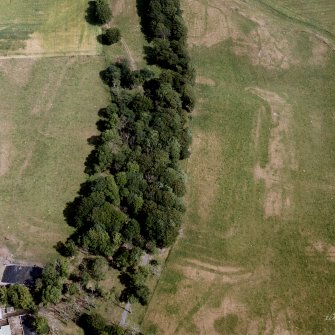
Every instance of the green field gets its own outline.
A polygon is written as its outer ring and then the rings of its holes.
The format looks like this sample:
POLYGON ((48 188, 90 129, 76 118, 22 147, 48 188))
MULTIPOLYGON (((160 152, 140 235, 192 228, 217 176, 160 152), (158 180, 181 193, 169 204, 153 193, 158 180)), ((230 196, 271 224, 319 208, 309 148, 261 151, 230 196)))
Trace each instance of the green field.
POLYGON ((289 0, 259 0, 259 2, 269 6, 273 8, 278 14, 282 15, 286 15, 290 18, 305 23, 310 26, 314 28, 322 30, 325 33, 332 36, 334 39, 335 35, 335 22, 334 18, 335 14, 335 10, 333 2, 328 0, 321 0, 317 1, 311 0, 307 1, 299 0, 301 1, 289 0))
MULTIPOLYGON (((192 58, 197 70, 196 96, 198 100, 192 123, 194 137, 191 158, 183 165, 188 174, 187 212, 180 238, 172 250, 147 310, 134 303, 128 325, 142 324, 145 334, 334 335, 335 292, 333 281, 335 274, 335 173, 334 90, 335 56, 331 45, 335 27, 332 19, 335 7, 331 0, 288 1, 256 0, 183 0, 184 14, 189 30, 189 43, 192 58)), ((96 42, 97 28, 87 25, 84 19, 87 1, 36 1, 0 0, 0 57, 34 56, 27 59, 0 59, 0 66, 0 230, 1 240, 0 257, 12 257, 29 262, 44 263, 56 255, 53 244, 69 235, 70 229, 64 221, 62 213, 66 202, 72 200, 84 178, 83 163, 90 149, 86 140, 96 132, 97 111, 107 103, 109 97, 98 75, 109 60, 125 56, 132 59, 134 68, 144 65, 142 47, 144 40, 140 32, 134 0, 116 0, 112 2, 114 15, 113 24, 121 28, 123 43, 102 49, 96 42), (39 58, 35 56, 96 54, 102 52, 103 56, 39 58)), ((110 304, 101 304, 98 309, 116 323, 123 311, 110 304)), ((113 279, 108 278, 106 286, 113 285, 113 279)))
POLYGON ((64 221, 62 212, 67 201, 72 200, 76 193, 80 182, 84 180, 83 165, 90 148, 86 140, 96 132, 97 111, 106 104, 108 97, 99 77, 99 70, 104 69, 104 59, 99 57, 82 57, 49 58, 24 60, 18 59, 0 60, 0 110, 1 120, 0 143, 0 192, 1 196, 0 207, 0 234, 2 238, 2 247, 6 246, 19 259, 24 259, 30 262, 46 262, 56 251, 52 248, 58 240, 66 238, 71 231, 64 221))
POLYGON ((71 1, 61 0, 56 1, 52 0, 0 0, 0 56, 28 56, 76 54, 87 54, 94 55, 101 51, 101 46, 96 42, 96 37, 100 30, 98 27, 89 25, 85 20, 86 10, 88 1, 84 0, 71 1))
MULTIPOLYGON (((332 335, 335 330, 335 323, 328 317, 334 313, 335 239, 335 173, 334 90, 335 54, 313 31, 307 32, 300 23, 265 7, 259 1, 204 1, 184 0, 184 14, 188 23, 192 58, 198 73, 196 90, 198 101, 192 124, 194 137, 191 157, 185 165, 188 175, 187 213, 181 236, 172 251, 143 320, 144 332, 150 334, 263 334, 332 335)), ((292 5, 299 15, 314 18, 329 17, 318 21, 326 30, 335 6, 331 1, 309 1, 309 6, 291 1, 276 1, 277 5, 292 5)))

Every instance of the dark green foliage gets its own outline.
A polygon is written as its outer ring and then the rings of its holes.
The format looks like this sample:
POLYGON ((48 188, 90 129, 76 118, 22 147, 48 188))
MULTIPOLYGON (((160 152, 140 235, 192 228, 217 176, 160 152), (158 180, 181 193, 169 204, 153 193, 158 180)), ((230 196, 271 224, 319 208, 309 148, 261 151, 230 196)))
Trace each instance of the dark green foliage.
POLYGON ((126 241, 130 242, 134 239, 140 235, 140 226, 137 220, 132 219, 128 224, 124 226, 121 233, 122 233, 123 237, 126 241))
POLYGON ((95 7, 96 13, 95 12, 96 17, 96 21, 101 24, 104 24, 111 20, 112 16, 112 13, 107 0, 96 0, 96 9, 95 7))
MULTIPOLYGON (((17 309, 27 309, 25 310, 33 309, 35 306, 32 295, 27 287, 22 285, 14 284, 15 285, 11 285, 6 288, 7 290, 6 294, 7 298, 7 303, 17 309)), ((4 291, 3 294, 4 296, 4 291)))
POLYGON ((107 45, 111 45, 116 43, 119 42, 121 38, 121 34, 119 29, 117 28, 109 28, 108 30, 107 28, 104 34, 104 40, 107 45))
POLYGON ((86 233, 84 233, 81 239, 81 245, 86 249, 94 254, 99 254, 107 257, 112 255, 113 253, 112 241, 110 237, 103 227, 96 225, 88 230, 86 233))
POLYGON ((32 322, 32 325, 34 329, 37 333, 39 335, 48 334, 49 330, 50 330, 47 319, 45 317, 38 315, 36 316, 35 316, 32 322))
POLYGON ((63 285, 63 292, 64 294, 75 295, 79 293, 79 289, 76 283, 67 283, 63 285))
POLYGON ((68 275, 68 263, 66 259, 57 259, 55 262, 47 264, 42 273, 42 277, 36 280, 35 289, 38 300, 44 304, 44 305, 48 305, 50 303, 56 304, 61 300, 62 294, 63 284, 68 275))
POLYGON ((149 64, 157 65, 162 68, 172 70, 178 78, 179 83, 175 82, 173 86, 176 91, 181 94, 181 98, 184 110, 191 111, 194 107, 194 95, 190 87, 186 88, 182 86, 186 84, 194 85, 194 69, 190 62, 190 58, 188 54, 186 41, 187 31, 181 13, 179 0, 170 0, 166 1, 154 0, 147 1, 137 0, 137 7, 141 22, 142 30, 150 44, 144 48, 147 60, 149 64))
POLYGON ((109 86, 114 88, 119 87, 126 88, 130 89, 138 86, 143 84, 147 80, 151 79, 154 75, 154 73, 148 69, 144 69, 132 71, 130 69, 128 60, 125 59, 117 63, 111 65, 100 74, 103 81, 109 86))
POLYGON ((77 247, 72 239, 70 239, 65 242, 66 243, 60 242, 58 242, 56 246, 57 251, 63 256, 66 257, 72 257, 77 255, 78 253, 77 247))
POLYGON ((136 334, 140 335, 139 333, 125 329, 117 325, 109 325, 106 321, 100 314, 96 313, 90 314, 83 314, 79 320, 79 324, 83 329, 86 335, 136 335, 136 334))
POLYGON ((133 272, 123 273, 120 277, 121 282, 127 287, 123 291, 121 295, 121 301, 137 301, 143 305, 147 305, 149 300, 150 292, 149 288, 143 284, 147 278, 149 273, 147 269, 143 267, 139 267, 138 269, 133 269, 133 272))
POLYGON ((126 269, 130 267, 134 267, 138 262, 141 256, 142 252, 140 248, 135 247, 131 249, 130 250, 124 247, 122 247, 117 251, 113 257, 113 266, 119 270, 121 271, 125 271, 126 269))
POLYGON ((85 330, 85 334, 92 334, 97 335, 102 334, 105 330, 107 325, 105 320, 101 315, 97 313, 92 313, 94 314, 85 314, 81 316, 80 323, 81 327, 85 330))
POLYGON ((89 266, 88 269, 90 274, 92 278, 98 281, 105 279, 108 268, 109 267, 108 262, 105 258, 101 257, 97 257, 89 262, 89 266))

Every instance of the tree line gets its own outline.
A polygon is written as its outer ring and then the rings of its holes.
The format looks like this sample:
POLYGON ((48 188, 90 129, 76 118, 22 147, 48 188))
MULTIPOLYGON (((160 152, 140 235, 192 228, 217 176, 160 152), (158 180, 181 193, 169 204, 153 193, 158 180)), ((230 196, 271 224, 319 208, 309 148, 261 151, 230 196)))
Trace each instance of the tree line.
MULTIPOLYGON (((101 72, 101 78, 110 89, 111 104, 99 111, 100 120, 96 123, 100 133, 95 139, 95 147, 87 158, 85 171, 89 177, 81 187, 78 195, 66 208, 64 212, 68 223, 75 228, 75 232, 60 248, 65 255, 72 256, 76 245, 93 254, 107 257, 115 265, 121 261, 127 265, 123 269, 130 274, 138 272, 138 263, 142 250, 150 252, 155 248, 167 247, 174 243, 179 231, 185 209, 183 199, 186 189, 185 184, 186 176, 179 163, 190 155, 191 132, 188 125, 191 112, 194 106, 193 84, 195 75, 186 46, 187 30, 182 18, 179 1, 152 0, 143 2, 139 0, 137 6, 143 32, 149 44, 144 48, 147 63, 157 67, 149 69, 131 70, 126 60, 116 62, 101 72)), ((145 285, 132 285, 133 280, 129 280, 124 296, 137 298, 143 304, 147 303, 149 292, 145 285)))

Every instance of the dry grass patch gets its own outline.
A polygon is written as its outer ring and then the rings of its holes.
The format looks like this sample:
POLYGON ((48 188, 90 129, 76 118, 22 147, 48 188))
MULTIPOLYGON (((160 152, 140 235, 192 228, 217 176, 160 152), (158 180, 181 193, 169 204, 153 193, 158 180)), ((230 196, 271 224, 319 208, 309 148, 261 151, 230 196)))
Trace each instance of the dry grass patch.
POLYGON ((289 132, 289 127, 292 110, 291 106, 281 97, 275 93, 257 88, 250 88, 249 91, 263 99, 269 104, 273 122, 276 126, 271 131, 269 146, 269 161, 265 168, 261 168, 259 164, 256 165, 254 173, 256 180, 262 179, 265 183, 266 191, 266 199, 264 205, 265 217, 277 216, 281 215, 285 212, 289 211, 292 204, 288 192, 292 190, 287 181, 286 170, 288 166, 292 170, 297 170, 298 168, 294 155, 294 148, 287 147, 289 132))
POLYGON ((53 247, 58 240, 62 240, 71 233, 71 228, 64 222, 63 213, 66 202, 73 199, 84 177, 83 166, 86 157, 91 149, 85 140, 96 133, 95 124, 98 110, 106 104, 109 96, 100 79, 98 72, 104 68, 104 60, 97 57, 61 57, 30 60, 20 59, 1 61, 3 75, 0 75, 0 110, 2 122, 0 129, 0 191, 2 198, 0 205, 0 236, 15 236, 15 239, 3 240, 3 246, 7 246, 17 259, 42 263, 57 254, 53 247), (23 69, 24 80, 17 81, 15 77, 19 75, 17 69, 23 69))
POLYGON ((196 78, 196 82, 197 84, 201 84, 211 86, 215 86, 215 81, 210 78, 209 78, 202 76, 197 76, 196 78))
POLYGON ((217 192, 219 187, 218 182, 221 171, 221 163, 219 159, 220 155, 220 142, 218 137, 213 133, 198 132, 193 138, 192 149, 192 156, 188 162, 187 172, 191 173, 192 177, 197 179, 200 181, 195 186, 194 192, 198 192, 199 196, 197 207, 198 208, 197 212, 200 220, 205 221, 207 220, 217 192), (206 160, 198 160, 194 163, 192 157, 196 158, 199 157, 206 157, 206 160))

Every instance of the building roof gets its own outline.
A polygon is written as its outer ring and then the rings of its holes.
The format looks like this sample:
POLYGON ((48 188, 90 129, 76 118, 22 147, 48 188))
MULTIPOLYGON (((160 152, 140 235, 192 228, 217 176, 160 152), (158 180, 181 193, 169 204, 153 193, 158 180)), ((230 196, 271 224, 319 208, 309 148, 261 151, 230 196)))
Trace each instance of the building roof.
POLYGON ((4 325, 6 326, 0 326, 0 335, 12 335, 11 330, 9 325, 4 325))
POLYGON ((1 281, 4 284, 22 284, 29 285, 33 284, 36 278, 40 277, 40 276, 42 272, 42 268, 37 266, 31 266, 11 265, 7 265, 3 273, 3 275, 1 281))
POLYGON ((21 323, 20 317, 18 316, 12 316, 14 317, 9 317, 8 320, 10 326, 11 332, 12 335, 23 335, 23 329, 21 323))

